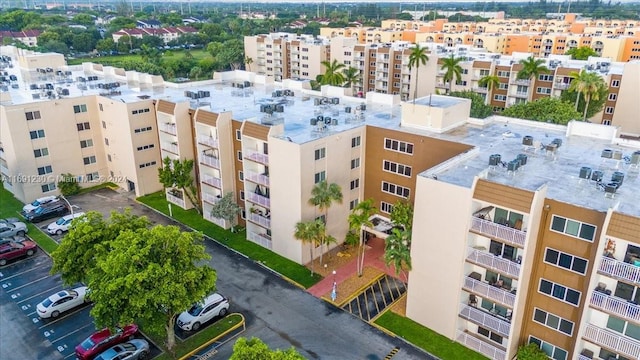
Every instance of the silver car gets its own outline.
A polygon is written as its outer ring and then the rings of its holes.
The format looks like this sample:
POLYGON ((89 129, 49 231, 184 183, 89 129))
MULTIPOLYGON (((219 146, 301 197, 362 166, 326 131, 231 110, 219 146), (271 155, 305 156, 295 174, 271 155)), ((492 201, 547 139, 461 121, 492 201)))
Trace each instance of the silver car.
POLYGON ((146 340, 140 339, 135 339, 113 346, 93 359, 96 360, 143 360, 147 358, 149 354, 149 344, 146 340))
POLYGON ((28 231, 26 224, 22 222, 17 222, 13 223, 0 223, 0 238, 10 237, 18 235, 19 236, 24 236, 28 231))

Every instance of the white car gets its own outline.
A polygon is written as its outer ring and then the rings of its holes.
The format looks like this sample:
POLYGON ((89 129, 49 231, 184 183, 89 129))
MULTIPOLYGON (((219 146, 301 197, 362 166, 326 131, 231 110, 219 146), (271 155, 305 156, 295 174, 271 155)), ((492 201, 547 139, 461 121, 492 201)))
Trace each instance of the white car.
POLYGON ((177 320, 177 326, 186 331, 197 330, 205 323, 217 316, 221 317, 227 314, 229 306, 229 301, 223 296, 217 293, 215 293, 206 298, 201 302, 194 305, 187 311, 181 313, 177 320))
POLYGON ((23 209, 23 213, 26 214, 34 210, 42 205, 52 202, 58 201, 59 200, 57 196, 46 196, 37 199, 31 203, 24 206, 23 209))
POLYGON ((56 318, 62 313, 84 304, 87 291, 87 287, 83 286, 70 290, 63 290, 50 296, 46 299, 37 305, 37 312, 40 318, 56 318))
POLYGON ((47 232, 52 235, 55 234, 59 235, 69 230, 71 226, 72 220, 85 215, 84 211, 68 215, 67 215, 60 218, 56 221, 51 223, 47 226, 47 232))

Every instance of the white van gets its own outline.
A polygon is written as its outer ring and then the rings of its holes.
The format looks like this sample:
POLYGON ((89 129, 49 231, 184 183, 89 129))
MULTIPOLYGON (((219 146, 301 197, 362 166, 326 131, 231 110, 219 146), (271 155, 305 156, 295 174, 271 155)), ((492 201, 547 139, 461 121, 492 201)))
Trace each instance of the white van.
POLYGON ((73 214, 67 215, 60 218, 56 221, 52 223, 47 226, 47 232, 52 235, 55 234, 59 235, 69 230, 73 219, 83 216, 86 213, 82 212, 78 212, 73 214))

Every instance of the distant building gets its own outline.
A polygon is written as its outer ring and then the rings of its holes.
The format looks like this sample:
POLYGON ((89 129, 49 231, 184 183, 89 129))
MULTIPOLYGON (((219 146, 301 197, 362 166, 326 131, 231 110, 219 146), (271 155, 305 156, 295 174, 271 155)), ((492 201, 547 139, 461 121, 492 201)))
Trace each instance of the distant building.
POLYGON ((140 20, 136 21, 136 27, 140 29, 158 29, 162 27, 162 25, 160 21, 153 19, 150 19, 146 20, 140 20))
POLYGON ((116 43, 124 36, 129 36, 133 38, 139 38, 141 39, 145 36, 154 36, 162 38, 162 39, 165 44, 173 40, 177 40, 181 36, 185 34, 197 34, 198 30, 192 27, 186 26, 180 27, 152 28, 142 28, 122 29, 112 34, 112 38, 116 43))
POLYGON ((26 30, 18 32, 8 31, 0 31, 0 44, 3 44, 6 38, 12 39, 18 41, 19 41, 25 45, 33 47, 37 46, 37 37, 43 32, 39 30, 26 30))

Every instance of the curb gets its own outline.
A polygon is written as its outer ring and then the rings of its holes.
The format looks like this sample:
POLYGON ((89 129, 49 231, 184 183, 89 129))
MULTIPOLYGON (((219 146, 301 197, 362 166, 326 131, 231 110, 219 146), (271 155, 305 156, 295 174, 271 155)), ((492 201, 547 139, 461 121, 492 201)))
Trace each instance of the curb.
MULTIPOLYGON (((219 335, 207 341, 196 348, 190 352, 179 358, 179 360, 186 360, 191 358, 195 354, 201 350, 209 346, 213 343, 224 337, 234 331, 241 327, 245 328, 241 332, 236 335, 238 335, 246 330, 246 325, 244 316, 240 313, 233 313, 228 316, 234 315, 238 315, 243 319, 239 323, 230 328, 219 335)), ((222 345, 228 341, 232 339, 228 339, 227 341, 222 342, 222 345)))
POLYGON ((391 307, 393 306, 405 297, 407 296, 407 293, 406 292, 403 294, 398 298, 387 306, 384 311, 383 311, 379 313, 373 318, 370 320, 368 321, 372 323, 374 322, 381 316, 388 311, 392 311, 391 307))

